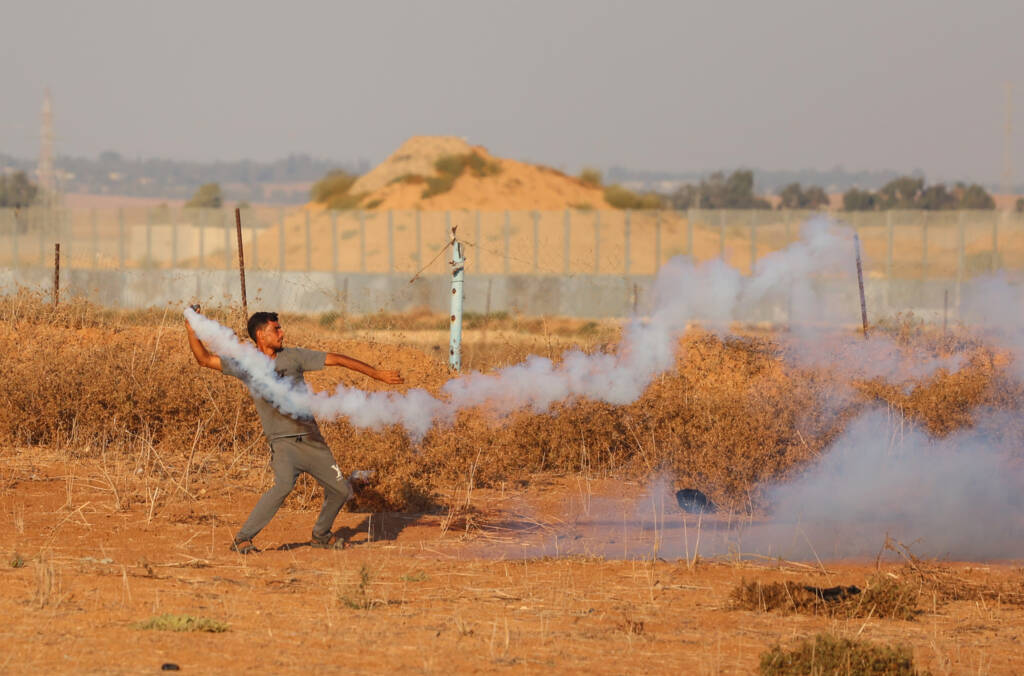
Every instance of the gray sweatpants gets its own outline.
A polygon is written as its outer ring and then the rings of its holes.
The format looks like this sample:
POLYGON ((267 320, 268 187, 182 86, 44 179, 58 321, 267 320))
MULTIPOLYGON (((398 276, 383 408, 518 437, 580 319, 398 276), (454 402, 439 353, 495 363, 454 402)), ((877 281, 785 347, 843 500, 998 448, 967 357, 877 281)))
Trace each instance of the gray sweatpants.
POLYGON ((236 536, 236 541, 248 540, 256 536, 270 521, 292 490, 300 472, 307 472, 324 488, 324 503, 312 530, 315 537, 322 537, 330 533, 337 514, 352 494, 351 486, 339 468, 332 453, 324 441, 314 436, 277 438, 271 442, 272 458, 271 465, 276 482, 260 499, 236 536))

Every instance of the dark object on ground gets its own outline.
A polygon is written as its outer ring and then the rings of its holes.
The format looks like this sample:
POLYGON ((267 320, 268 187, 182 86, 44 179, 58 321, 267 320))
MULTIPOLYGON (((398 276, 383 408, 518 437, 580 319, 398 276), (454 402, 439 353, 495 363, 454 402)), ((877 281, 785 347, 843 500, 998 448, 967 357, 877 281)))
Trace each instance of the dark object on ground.
POLYGON ((861 589, 854 585, 846 586, 837 586, 826 588, 821 588, 808 585, 803 585, 804 589, 820 598, 826 602, 831 602, 843 600, 847 598, 861 593, 861 589))
POLYGON ((179 665, 174 663, 164 663, 161 667, 161 671, 179 671, 180 669, 179 665))
POLYGON ((715 513, 718 509, 711 500, 704 494, 700 491, 695 489, 682 489, 676 492, 676 499, 679 507, 689 514, 715 513))

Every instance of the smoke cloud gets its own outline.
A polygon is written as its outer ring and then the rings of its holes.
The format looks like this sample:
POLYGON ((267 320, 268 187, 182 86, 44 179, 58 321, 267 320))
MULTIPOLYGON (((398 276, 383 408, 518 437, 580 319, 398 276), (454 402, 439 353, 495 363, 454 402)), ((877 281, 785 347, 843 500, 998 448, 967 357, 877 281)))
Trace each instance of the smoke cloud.
MULTIPOLYGON (((698 265, 678 256, 663 265, 653 285, 653 309, 649 317, 634 317, 625 325, 619 347, 612 353, 568 350, 559 362, 533 355, 523 362, 488 374, 476 372, 450 380, 442 388, 443 399, 436 398, 420 388, 401 393, 368 393, 340 385, 333 393, 314 393, 306 386, 294 386, 276 375, 271 360, 247 343, 240 343, 230 330, 186 308, 185 316, 201 340, 216 354, 236 360, 251 377, 248 387, 286 414, 312 414, 328 422, 344 416, 357 427, 377 428, 395 424, 402 425, 414 439, 421 439, 435 422, 449 422, 459 409, 484 405, 499 415, 525 408, 541 413, 555 403, 581 397, 622 406, 638 399, 656 376, 673 368, 683 332, 691 322, 702 321, 721 330, 752 307, 778 297, 787 297, 794 319, 817 320, 835 312, 835 304, 813 283, 815 276, 852 277, 852 232, 824 219, 813 219, 804 226, 801 240, 760 260, 753 275, 746 277, 719 259, 698 265)), ((838 335, 803 329, 784 341, 784 355, 799 367, 829 367, 867 377, 920 378, 940 368, 956 370, 960 360, 914 354, 881 336, 865 342, 850 334, 838 335)))

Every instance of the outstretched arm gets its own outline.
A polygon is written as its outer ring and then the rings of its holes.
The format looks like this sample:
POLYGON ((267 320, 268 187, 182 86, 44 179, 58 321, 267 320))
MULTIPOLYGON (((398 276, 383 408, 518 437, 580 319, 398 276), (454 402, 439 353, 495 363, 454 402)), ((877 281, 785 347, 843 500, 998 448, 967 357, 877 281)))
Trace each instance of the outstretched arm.
POLYGON ((362 361, 343 355, 335 353, 327 353, 324 364, 327 366, 341 366, 363 374, 380 381, 390 384, 403 384, 404 380, 397 370, 386 370, 378 369, 362 361))
POLYGON ((186 321, 186 327, 188 334, 188 340, 190 348, 198 363, 202 366, 220 371, 222 370, 222 366, 220 357, 210 352, 198 338, 190 324, 186 321))

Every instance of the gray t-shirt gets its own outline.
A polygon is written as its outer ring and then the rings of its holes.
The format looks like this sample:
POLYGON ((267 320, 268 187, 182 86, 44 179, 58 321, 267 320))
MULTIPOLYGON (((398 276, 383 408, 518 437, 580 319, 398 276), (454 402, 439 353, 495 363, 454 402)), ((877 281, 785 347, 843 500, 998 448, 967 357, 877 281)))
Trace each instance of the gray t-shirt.
MULTIPOLYGON (((270 442, 278 438, 311 435, 322 438, 316 422, 312 416, 297 418, 282 413, 271 404, 250 390, 250 394, 258 411, 266 437, 270 442)), ((297 384, 304 382, 304 372, 324 369, 326 353, 321 351, 299 348, 283 348, 274 359, 275 370, 277 374, 297 384)), ((230 358, 223 358, 222 363, 222 372, 246 382, 247 376, 238 363, 230 358)))

